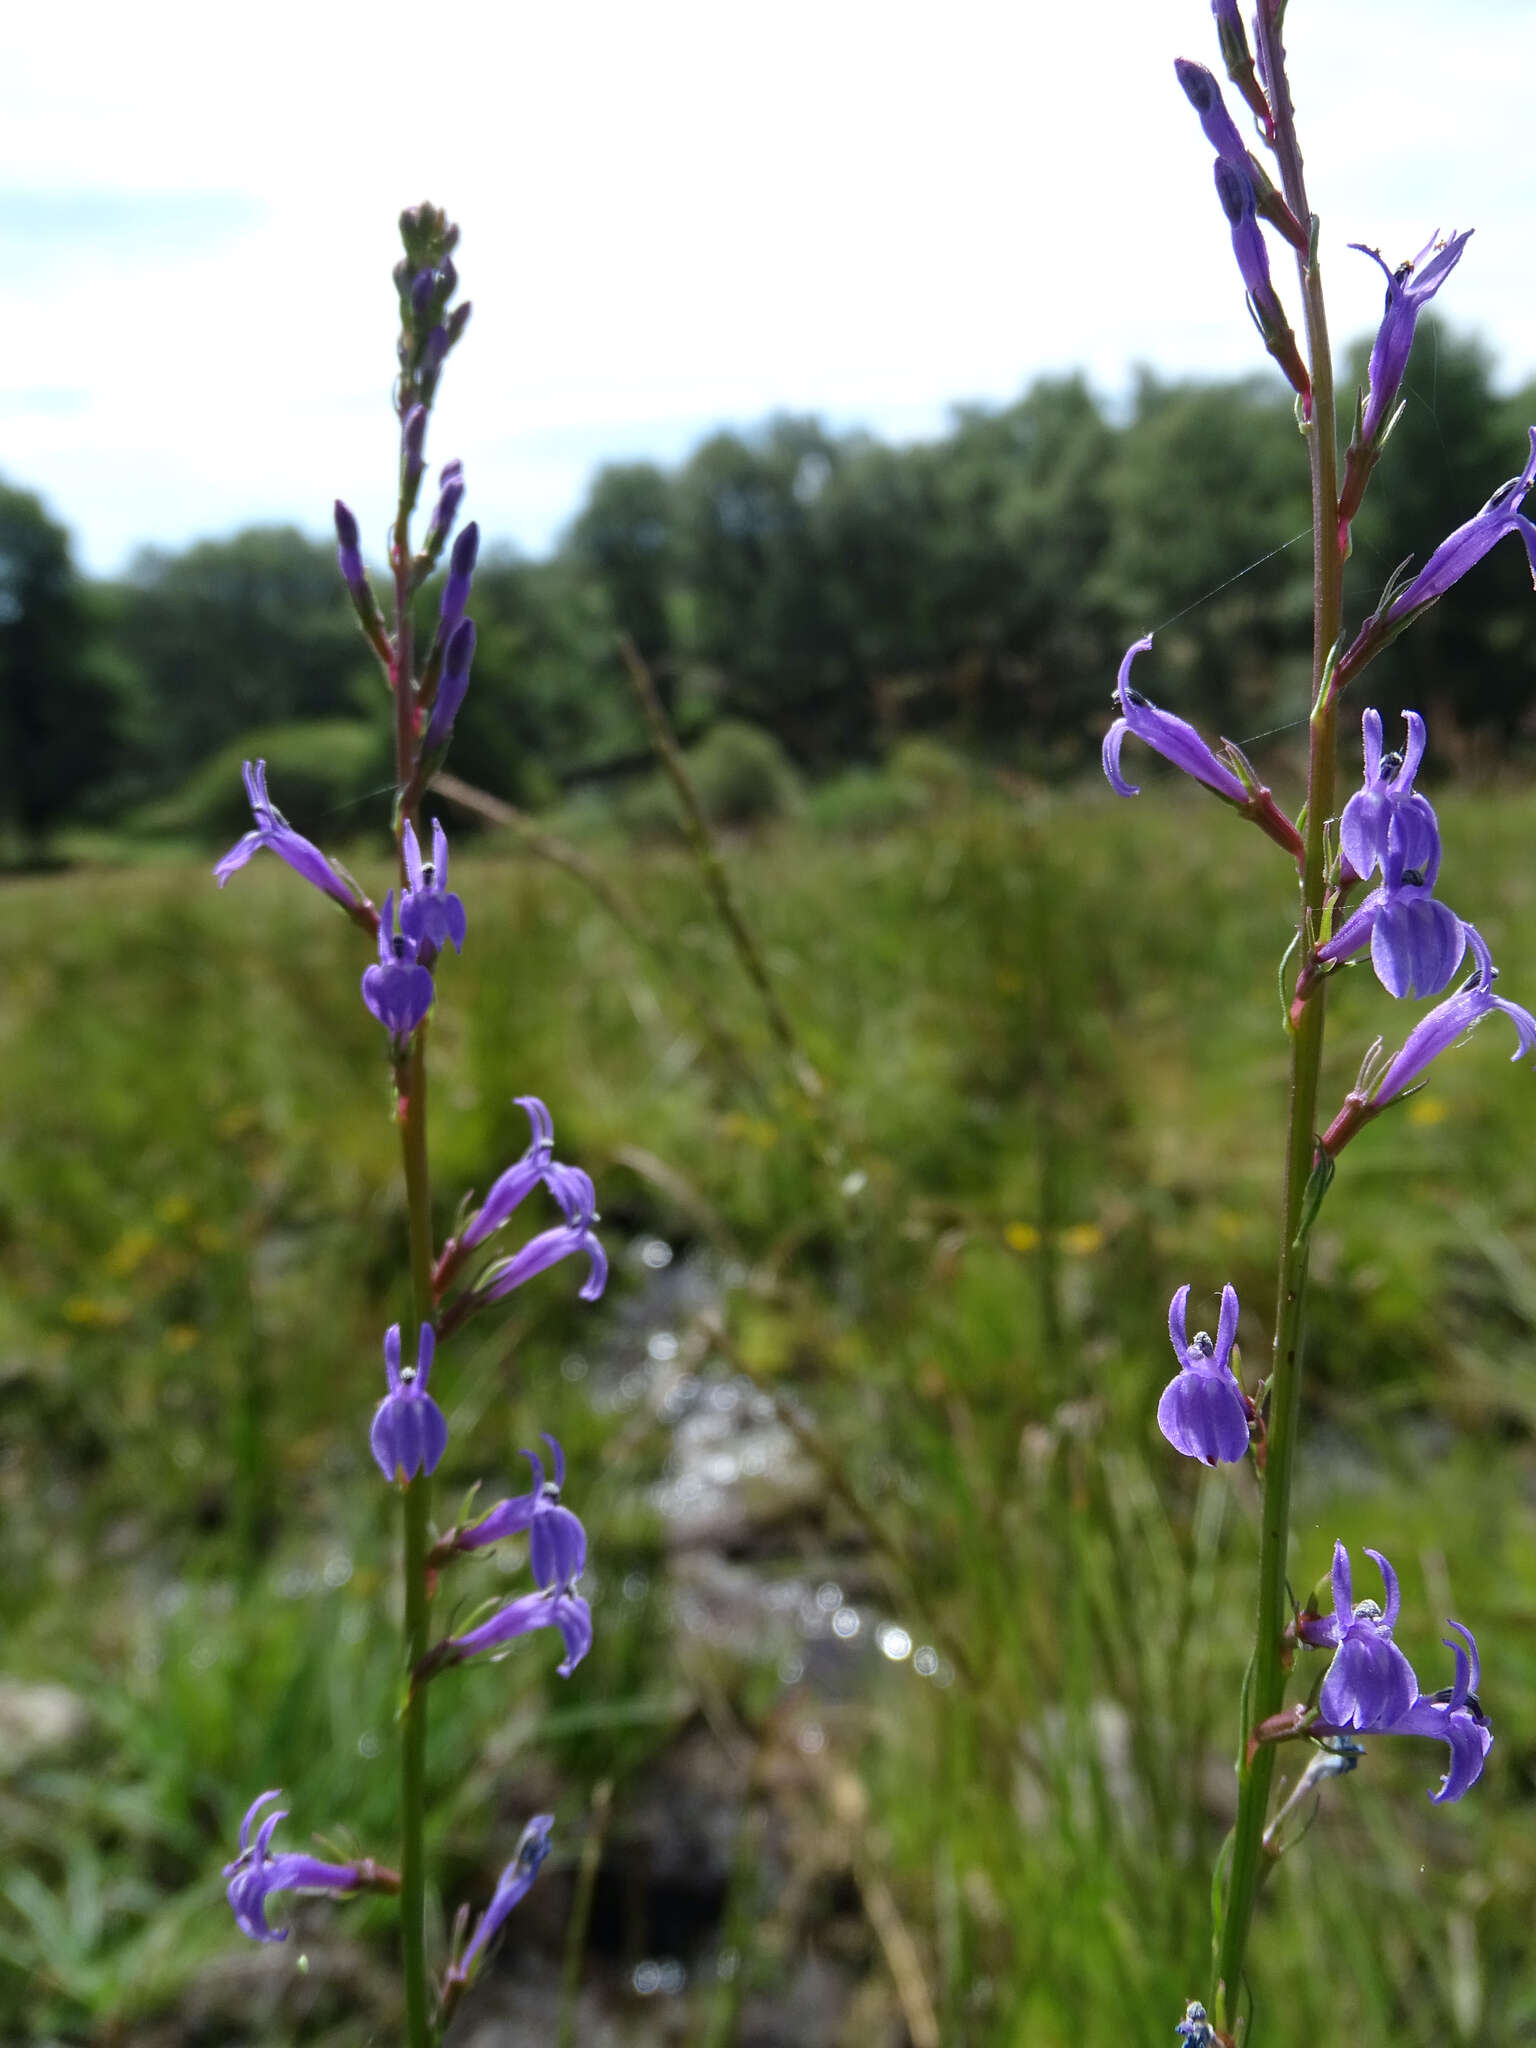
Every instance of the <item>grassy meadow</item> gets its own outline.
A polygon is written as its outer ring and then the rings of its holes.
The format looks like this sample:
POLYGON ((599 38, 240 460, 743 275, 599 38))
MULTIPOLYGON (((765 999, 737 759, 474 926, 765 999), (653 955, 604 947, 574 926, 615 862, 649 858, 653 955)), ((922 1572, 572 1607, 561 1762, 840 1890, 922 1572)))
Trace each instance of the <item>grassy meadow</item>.
MULTIPOLYGON (((593 1172, 615 1277, 595 1310, 557 1268, 444 1348, 433 1381, 452 1431, 436 1501, 522 1482, 518 1446, 557 1433, 591 1540, 596 1647, 569 1682, 542 1637, 433 1687, 431 1832, 447 1900, 483 1902, 530 1811, 557 1812, 557 1850, 453 2036, 456 2041, 1074 2048, 1162 2043, 1207 1978, 1210 1870, 1232 1811, 1231 1751, 1252 1600, 1258 1505, 1250 1472, 1189 1467, 1156 1434, 1170 1293, 1187 1279, 1198 1321, 1236 1284, 1251 1384, 1270 1329, 1286 1051, 1276 977, 1293 895, 1278 851, 1195 793, 1005 792, 952 774, 909 803, 857 777, 725 856, 820 1093, 798 1085, 684 853, 596 829, 583 850, 638 923, 626 931, 584 883, 487 832, 453 856, 470 941, 441 971, 430 1058, 437 1228, 524 1147, 521 1092, 550 1103, 561 1156, 593 1172), (752 1439, 708 1435, 737 1406, 752 1439)), ((388 1903, 294 1904, 294 1939, 258 1952, 234 1931, 218 1877, 249 1799, 283 1785, 291 1848, 317 1833, 392 1855, 395 1505, 367 1456, 384 1325, 404 1315, 405 1221, 382 1035, 357 998, 364 939, 266 856, 220 892, 191 856, 9 881, 3 1044, 0 1815, 0 2038, 18 2042, 353 2044, 394 2038, 388 1903)), ((1497 1018, 1346 1154, 1320 1220, 1292 1579, 1303 1595, 1341 1537, 1387 1551, 1404 1578, 1402 1642, 1427 1687, 1450 1679, 1444 1616, 1474 1625, 1496 1743, 1482 1784, 1458 1807, 1431 1808, 1442 1749, 1376 1739, 1269 1881, 1254 1944, 1255 2043, 1536 2042, 1536 1177, 1536 1087, 1497 1018)), ((1536 1005, 1536 795, 1447 795, 1442 895, 1489 937, 1509 996, 1536 1005)), ((1329 1113, 1374 1035, 1407 1028, 1365 971, 1330 997, 1329 1113)), ((488 1561, 439 1590, 444 1612, 500 1583, 488 1561)), ((383 842, 348 857, 378 894, 383 842)))

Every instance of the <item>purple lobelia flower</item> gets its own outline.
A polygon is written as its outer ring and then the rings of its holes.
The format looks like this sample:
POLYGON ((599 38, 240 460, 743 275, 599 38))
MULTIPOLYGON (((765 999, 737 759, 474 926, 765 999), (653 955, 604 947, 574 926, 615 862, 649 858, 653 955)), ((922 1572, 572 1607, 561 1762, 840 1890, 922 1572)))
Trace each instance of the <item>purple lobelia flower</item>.
POLYGON ((536 1815, 525 1827, 513 1859, 501 1874, 491 1900, 461 1958, 450 1965, 444 1979, 444 1992, 456 1991, 467 1985, 481 1955, 513 1909, 527 1894, 549 1852, 553 1815, 536 1815))
POLYGON ((460 953, 466 932, 466 914, 460 897, 447 891, 448 849, 446 834, 440 820, 433 819, 432 860, 423 862, 413 825, 407 818, 402 830, 402 850, 409 886, 400 899, 399 923, 402 934, 414 946, 418 963, 428 970, 448 942, 460 953))
POLYGON ((590 1271, 578 1294, 582 1300, 595 1300, 603 1293, 608 1268, 606 1255, 592 1228, 597 1219, 593 1182, 581 1169, 553 1164, 542 1175, 566 1216, 566 1222, 531 1239, 516 1255, 490 1266, 473 1294, 477 1307, 501 1299, 538 1274, 576 1252, 586 1252, 590 1271))
POLYGON ((1319 963, 1339 964, 1370 944, 1373 967, 1382 986, 1395 998, 1435 996, 1447 986, 1465 954, 1468 926, 1446 905, 1434 898, 1432 874, 1400 868, 1401 882, 1395 887, 1384 885, 1373 892, 1315 954, 1319 963))
POLYGON ((477 522, 470 522, 456 540, 450 555, 449 570, 441 596, 438 638, 445 648, 465 616, 478 554, 479 530, 477 522))
POLYGON ((1372 788, 1370 771, 1371 735, 1366 727, 1367 784, 1351 804, 1364 800, 1369 807, 1353 816, 1349 836, 1364 859, 1379 849, 1383 880, 1330 939, 1316 949, 1315 959, 1326 965, 1339 964, 1370 943, 1373 967, 1382 986, 1395 997, 1436 995, 1447 986, 1464 956, 1472 928, 1432 895, 1442 857, 1438 829, 1426 800, 1372 788), (1424 866, 1408 866, 1410 851, 1425 855, 1424 866))
POLYGON ((368 1009, 390 1032, 397 1045, 408 1039, 429 1011, 435 994, 431 971, 417 962, 414 943, 395 927, 394 890, 386 893, 378 928, 379 962, 364 971, 361 983, 363 998, 368 1009))
POLYGON ((446 1638, 427 1658, 430 1665, 458 1664, 477 1654, 505 1649, 513 1640, 550 1625, 561 1630, 566 1655, 557 1669, 560 1676, 569 1676, 591 1648, 593 1633, 589 1604, 581 1595, 568 1591, 538 1592, 513 1599, 492 1614, 488 1620, 458 1636, 446 1638))
POLYGON ((1454 1685, 1429 1696, 1418 1696, 1386 1733, 1424 1736, 1448 1744, 1450 1761, 1439 1787, 1428 1794, 1433 1804, 1458 1801, 1480 1776, 1494 1738, 1476 1696, 1480 1677, 1479 1661, 1475 1640, 1470 1630, 1453 1620, 1447 1624, 1465 1643, 1442 1639, 1454 1655, 1456 1671, 1454 1685))
POLYGON ((1239 1299, 1230 1284, 1223 1288, 1217 1339, 1200 1330, 1191 1341, 1186 1335, 1186 1312, 1190 1288, 1186 1284, 1175 1293, 1169 1308, 1169 1335, 1181 1369, 1161 1395, 1157 1412, 1158 1429, 1178 1452, 1213 1466, 1221 1462, 1239 1462, 1248 1454, 1252 1409, 1229 1364, 1239 1320, 1239 1299))
POLYGON ((1380 1108, 1411 1086, 1440 1053, 1450 1048, 1486 1016, 1496 1011, 1507 1016, 1516 1029, 1518 1042, 1510 1063, 1536 1054, 1536 1016, 1521 1006, 1494 994, 1492 985, 1496 972, 1474 927, 1465 927, 1480 960, 1478 976, 1419 1022, 1388 1066, 1371 1099, 1380 1108))
POLYGON ((1412 346, 1418 317, 1455 267, 1473 231, 1469 230, 1442 242, 1435 235, 1416 256, 1393 272, 1377 251, 1363 244, 1349 245, 1374 260, 1388 279, 1384 315, 1372 347, 1368 375, 1368 391, 1358 437, 1365 446, 1378 445, 1390 423, 1412 346))
POLYGON ((337 870, 314 844, 294 830, 268 798, 265 760, 243 763, 243 779, 256 824, 217 863, 213 871, 220 888, 262 848, 270 849, 294 871, 372 930, 375 914, 361 891, 337 870))
MULTIPOLYGON (((1314 1648, 1335 1648, 1336 1655, 1321 1692, 1316 1730, 1344 1730, 1343 1714, 1352 1710, 1375 1710, 1379 1718, 1353 1724, 1366 1733, 1421 1736, 1448 1744, 1450 1761, 1440 1787, 1429 1795, 1434 1804, 1459 1800, 1480 1775, 1493 1739, 1476 1693, 1480 1675, 1477 1648, 1471 1631, 1453 1620, 1447 1624, 1463 1642, 1444 1641, 1455 1657, 1455 1683, 1431 1695, 1420 1694, 1412 1669, 1401 1660, 1413 1685, 1404 1701, 1402 1671, 1383 1659, 1382 1633, 1387 1632, 1386 1651, 1399 1658, 1388 1633, 1396 1615, 1397 1582, 1385 1560, 1368 1551, 1381 1565, 1389 1599, 1385 1616, 1370 1601, 1350 1610, 1347 1555, 1344 1563, 1345 1607, 1331 1616, 1302 1616, 1298 1631, 1302 1640, 1314 1648), (1330 1699, 1329 1688, 1348 1642, 1352 1658, 1330 1699), (1349 1624, 1341 1630, 1340 1611, 1349 1613, 1349 1624)), ((1341 1545, 1336 1547, 1334 1578, 1338 1580, 1341 1545)))
POLYGON ((266 1816, 253 1841, 250 1833, 260 1810, 283 1795, 276 1789, 262 1793, 246 1812, 239 1831, 239 1855, 222 1872, 228 1878, 227 1895, 238 1929, 252 1940, 265 1943, 285 1941, 288 1930, 273 1930, 266 1920, 266 1900, 275 1891, 316 1890, 344 1894, 358 1889, 363 1877, 357 1866, 329 1864, 299 1853, 269 1854, 271 1836, 287 1812, 281 1809, 266 1816))
POLYGON ((1351 1093, 1320 1141, 1323 1150, 1334 1158, 1355 1133, 1391 1103, 1419 1083, 1432 1062, 1464 1038, 1483 1019, 1496 1011, 1508 1016, 1517 1033, 1517 1046, 1510 1061, 1536 1056, 1536 1016, 1518 1004, 1495 995, 1492 986, 1497 974, 1486 945, 1474 926, 1463 927, 1479 967, 1476 975, 1419 1021, 1373 1086, 1366 1079, 1351 1093))
POLYGON ((1119 669, 1114 697, 1122 713, 1112 724, 1102 744, 1102 768, 1115 793, 1129 798, 1139 794, 1139 786, 1129 784, 1120 773, 1120 758, 1125 736, 1130 732, 1181 770, 1232 803, 1246 805, 1249 795, 1239 777, 1219 761, 1207 744, 1187 721, 1155 706, 1129 682, 1134 657, 1152 648, 1152 635, 1147 635, 1128 648, 1119 669))
POLYGON ((422 747, 424 755, 430 755, 447 746, 458 713, 467 691, 476 642, 476 631, 473 621, 465 618, 455 627, 447 642, 437 693, 422 747))
POLYGON ((1346 859, 1362 879, 1369 877, 1379 865, 1385 874, 1389 856, 1389 836, 1395 827, 1394 855, 1405 869, 1436 875, 1441 860, 1437 817, 1427 798, 1415 791, 1412 784, 1425 750, 1426 732, 1423 719, 1416 711, 1403 712, 1408 737, 1403 753, 1383 753, 1383 726, 1378 710, 1366 709, 1362 721, 1365 784, 1346 803, 1340 822, 1340 845, 1346 859))
POLYGON ((530 1564, 536 1584, 543 1591, 569 1592, 581 1576, 586 1560, 586 1536, 581 1522, 573 1512, 559 1503, 565 1475, 564 1454, 558 1441, 546 1434, 543 1438, 551 1453, 553 1478, 546 1481, 542 1460, 529 1450, 523 1452, 533 1469, 533 1485, 529 1494, 501 1502, 482 1519, 458 1534, 454 1548, 467 1550, 484 1547, 507 1536, 528 1532, 530 1564))
POLYGON ((553 1160, 553 1125, 548 1109, 537 1097, 515 1098, 530 1119, 531 1141, 523 1156, 498 1177, 481 1206, 460 1235, 458 1242, 462 1249, 473 1248, 503 1226, 525 1198, 546 1175, 553 1160))
POLYGON ((1396 1574, 1382 1553, 1366 1549, 1381 1571, 1386 1595, 1385 1610, 1369 1599, 1353 1603, 1350 1561, 1342 1541, 1335 1544, 1333 1568, 1335 1655, 1320 1689, 1319 1708, 1323 1720, 1336 1729, 1383 1732, 1393 1729, 1418 1696, 1418 1684, 1410 1663, 1391 1638, 1402 1602, 1396 1574))
POLYGON ((392 1324, 384 1339, 384 1356, 388 1390, 375 1412, 370 1431, 370 1448, 386 1480, 407 1484, 419 1471, 430 1475, 442 1457, 447 1441, 447 1425, 439 1407, 426 1389, 437 1341, 430 1323, 420 1325, 417 1365, 401 1367, 401 1326, 392 1324))
MULTIPOLYGON (((1536 527, 1520 509, 1536 478, 1536 425, 1529 430, 1531 451, 1523 472, 1493 494, 1486 505, 1437 547, 1422 570, 1390 604, 1383 623, 1388 626, 1403 622, 1439 599, 1508 533, 1520 535, 1536 582, 1536 527)), ((1372 621, 1361 632, 1369 631, 1372 621)))

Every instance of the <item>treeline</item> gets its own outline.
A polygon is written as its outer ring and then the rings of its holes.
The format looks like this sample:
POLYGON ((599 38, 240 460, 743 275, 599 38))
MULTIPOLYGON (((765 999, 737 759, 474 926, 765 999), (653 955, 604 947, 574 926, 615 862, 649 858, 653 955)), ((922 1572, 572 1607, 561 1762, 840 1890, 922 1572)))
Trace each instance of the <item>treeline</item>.
MULTIPOLYGON (((1303 715, 1311 597, 1306 468, 1290 405, 1271 382, 1173 384, 1144 374, 1122 418, 1110 414, 1078 377, 1040 381, 1006 409, 961 408, 942 440, 900 448, 794 417, 708 438, 678 470, 634 463, 603 469, 554 556, 536 563, 487 545, 472 600, 480 647, 451 765, 466 779, 527 804, 635 773, 646 754, 615 647, 627 632, 645 655, 685 737, 729 718, 762 727, 811 775, 878 758, 900 736, 928 732, 1038 773, 1067 772, 1090 759, 1105 724, 1114 669, 1128 639, 1158 627, 1158 652, 1141 679, 1160 699, 1240 740, 1303 715)), ((379 681, 350 620, 330 545, 281 527, 138 557, 122 582, 91 585, 73 571, 66 535, 27 492, 0 488, 0 809, 12 852, 36 852, 63 820, 210 830, 240 798, 229 764, 258 745, 286 764, 282 801, 294 814, 388 779, 379 681)), ((1352 619, 1369 609, 1393 565, 1425 554, 1523 463, 1536 390, 1498 396, 1481 346, 1422 322, 1404 411, 1359 522, 1347 580, 1352 619)), ((1453 731, 1507 745, 1522 734, 1536 701, 1536 618, 1522 550, 1505 545, 1391 652, 1380 695, 1437 716, 1440 758, 1453 731)))

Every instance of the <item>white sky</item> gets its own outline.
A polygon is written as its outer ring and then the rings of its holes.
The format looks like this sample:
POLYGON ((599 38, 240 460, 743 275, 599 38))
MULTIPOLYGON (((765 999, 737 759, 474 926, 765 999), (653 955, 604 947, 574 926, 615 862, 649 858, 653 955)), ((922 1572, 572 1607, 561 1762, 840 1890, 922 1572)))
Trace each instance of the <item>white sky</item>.
MULTIPOLYGON (((1007 401, 1039 372, 1080 366, 1111 396, 1139 361, 1171 373, 1241 373, 1267 364, 1249 325, 1197 122, 1171 74, 1177 53, 1220 67, 1206 0, 705 0, 523 0, 363 6, 271 0, 252 7, 85 1, 10 12, 0 82, 0 475, 42 493, 92 571, 113 571, 142 540, 173 546, 257 520, 290 519, 320 534, 338 492, 381 535, 395 466, 389 414, 396 212, 429 196, 462 222, 460 269, 476 315, 445 380, 430 456, 464 458, 474 510, 487 534, 541 553, 578 507, 590 472, 606 458, 678 459, 712 426, 800 410, 902 439, 939 431, 954 400, 1007 401)), ((1438 309, 1488 336, 1507 383, 1536 374, 1536 163, 1527 144, 1536 19, 1531 0, 1291 0, 1287 35, 1312 199, 1322 215, 1336 340, 1370 329, 1381 305, 1380 274, 1343 244, 1364 239, 1398 261, 1438 229, 1479 228, 1438 309)), ((1289 258, 1275 251, 1276 284, 1294 305, 1289 258)))

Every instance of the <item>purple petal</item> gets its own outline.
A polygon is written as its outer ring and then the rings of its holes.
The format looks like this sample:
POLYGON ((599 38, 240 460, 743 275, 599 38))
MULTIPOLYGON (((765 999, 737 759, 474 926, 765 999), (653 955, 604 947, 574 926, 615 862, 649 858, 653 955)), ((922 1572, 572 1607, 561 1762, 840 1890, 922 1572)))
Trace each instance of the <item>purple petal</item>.
POLYGON ((232 876, 246 865, 257 850, 267 843, 265 836, 261 831, 254 830, 247 832, 216 864, 212 872, 221 889, 232 876))
POLYGON ((1383 987, 1396 998, 1439 994, 1451 979, 1463 955, 1466 944, 1463 923, 1446 905, 1427 895, 1405 894, 1379 904, 1371 935, 1372 964, 1383 987))
POLYGON ((1217 1339, 1213 1362, 1216 1367, 1226 1368, 1237 1333, 1239 1317, 1239 1302, 1235 1289, 1227 1283, 1223 1288, 1217 1339))
POLYGON ((1383 1621, 1386 1628, 1391 1629, 1395 1624, 1401 1609, 1401 1598, 1398 1578, 1392 1566, 1382 1553, 1368 1547, 1363 1552, 1377 1564, 1382 1576, 1386 1597, 1383 1621))
POLYGON ((1113 790, 1122 797, 1133 797, 1139 794, 1139 786, 1130 784, 1121 774, 1120 761, 1123 742, 1130 728, 1126 719, 1121 716, 1113 722, 1102 743, 1102 762, 1103 770, 1113 790))
POLYGON ((1161 1432, 1177 1451, 1210 1465, 1241 1462, 1249 1448, 1250 1429, 1246 1405, 1231 1375, 1186 1367, 1165 1389, 1158 1405, 1157 1420, 1161 1432))
POLYGON ((581 1575, 585 1567, 587 1546, 583 1525, 572 1511, 558 1504, 546 1502, 534 1516, 530 1532, 530 1564, 536 1585, 546 1589, 567 1590, 581 1575))
MULTIPOLYGON (((253 1801, 243 1817, 238 1834, 238 1846, 242 1855, 250 1846, 250 1832, 256 1817, 263 1807, 282 1796, 282 1788, 275 1788, 264 1792, 253 1801)), ((231 1865, 226 1869, 234 1869, 237 1865, 231 1865)))
POLYGON ((1335 1616, 1339 1640, 1343 1640, 1353 1622, 1352 1580, 1350 1562, 1347 1550, 1341 1540, 1336 1540, 1332 1568, 1332 1583, 1334 1596, 1335 1616))
POLYGON ((1380 863, 1390 812, 1389 799, 1381 789, 1369 785, 1349 798, 1344 807, 1339 828, 1341 850, 1355 872, 1364 879, 1370 876, 1380 863))
POLYGON ((404 823, 401 840, 402 855, 407 877, 408 891, 415 892, 423 887, 423 866, 417 837, 412 822, 408 818, 404 823))
POLYGON ((1181 1366, 1186 1362, 1189 1350, 1187 1334, 1187 1302, 1191 1290, 1188 1283, 1177 1290, 1170 1303, 1169 1312, 1169 1329, 1170 1341, 1181 1366))
POLYGON ((1378 890, 1370 895, 1332 936, 1327 942, 1317 948, 1317 959, 1334 965, 1350 958, 1372 938, 1377 918, 1385 900, 1384 891, 1378 890))
POLYGON ((1368 787, 1379 782, 1383 745, 1383 726, 1379 711, 1369 706, 1362 714, 1362 740, 1365 780, 1368 787))
POLYGON ((1450 1751, 1449 1765, 1439 1788, 1428 1795, 1433 1803, 1450 1803, 1460 1799, 1480 1776, 1494 1737, 1484 1721, 1466 1707, 1453 1708, 1442 1702, 1421 1698, 1414 1702, 1391 1732, 1425 1737, 1447 1743, 1450 1751))
POLYGON ((1477 1693, 1480 1681, 1480 1664, 1475 1639, 1470 1629, 1450 1619, 1447 1624, 1457 1635, 1465 1639, 1465 1647, 1448 1639, 1442 1639, 1446 1647, 1452 1650, 1456 1666, 1456 1678, 1448 1704, 1453 1708, 1462 1706, 1470 1693, 1477 1693))
POLYGON ((436 1339, 435 1331, 430 1323, 423 1323, 420 1327, 418 1348, 417 1383, 423 1390, 426 1386, 435 1355, 436 1339))
POLYGON ((1323 1719, 1339 1728, 1355 1728, 1363 1732, 1389 1732, 1407 1711, 1419 1693, 1416 1677, 1402 1652, 1369 1621, 1354 1623, 1344 1634, 1322 1685, 1318 1703, 1323 1719))
POLYGON ((526 1532, 533 1521, 539 1502, 538 1493, 505 1499, 473 1525, 461 1532, 456 1546, 462 1549, 480 1548, 508 1537, 526 1532))
POLYGON ((492 1186, 484 1203, 462 1233, 460 1244, 467 1249, 474 1247, 501 1227, 542 1178, 543 1163, 525 1158, 503 1172, 492 1186))
POLYGON ((589 1273, 579 1292, 579 1298, 586 1301, 594 1301, 600 1298, 605 1290, 609 1268, 606 1253, 601 1243, 593 1233, 587 1232, 583 1239, 581 1248, 585 1250, 589 1259, 589 1273))
POLYGON ((1415 711, 1408 710, 1403 713, 1407 734, 1402 766, 1395 780, 1394 786, 1400 793, 1410 790, 1426 749, 1427 735, 1424 719, 1415 711))
POLYGON ((375 965, 365 970, 361 980, 363 999, 370 1012, 396 1037, 406 1037, 413 1033, 431 1008, 434 997, 434 983, 430 971, 418 964, 393 961, 386 965, 375 965))

